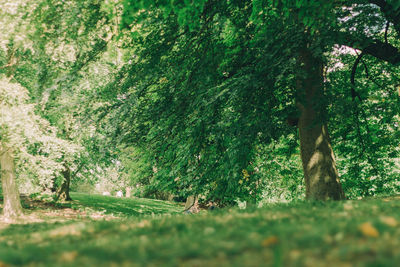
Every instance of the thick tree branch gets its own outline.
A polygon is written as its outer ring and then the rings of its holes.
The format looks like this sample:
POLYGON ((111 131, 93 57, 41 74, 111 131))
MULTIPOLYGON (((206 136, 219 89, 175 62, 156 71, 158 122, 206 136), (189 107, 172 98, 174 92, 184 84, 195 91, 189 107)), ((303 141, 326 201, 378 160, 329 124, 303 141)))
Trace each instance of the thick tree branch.
POLYGON ((400 53, 399 49, 395 47, 390 44, 382 42, 378 40, 376 40, 371 44, 362 49, 363 52, 367 54, 371 55, 377 58, 388 62, 395 65, 400 63, 400 53))
POLYGON ((386 8, 387 4, 386 0, 370 0, 369 2, 376 5, 381 8, 384 9, 386 8))
POLYGON ((351 34, 343 32, 339 33, 339 44, 345 45, 353 48, 361 50, 363 54, 367 54, 372 56, 376 58, 387 62, 396 65, 400 64, 400 49, 390 44, 387 39, 387 35, 389 27, 389 25, 392 25, 400 36, 400 7, 395 8, 389 1, 383 0, 368 0, 364 3, 368 3, 376 5, 380 10, 387 21, 385 30, 384 41, 377 40, 369 38, 364 38, 366 39, 356 37, 351 34))
POLYGON ((396 47, 388 43, 383 42, 379 40, 373 39, 361 39, 354 36, 350 34, 342 32, 338 34, 338 44, 348 46, 360 50, 365 54, 370 55, 378 59, 385 61, 394 65, 400 64, 400 50, 396 47))

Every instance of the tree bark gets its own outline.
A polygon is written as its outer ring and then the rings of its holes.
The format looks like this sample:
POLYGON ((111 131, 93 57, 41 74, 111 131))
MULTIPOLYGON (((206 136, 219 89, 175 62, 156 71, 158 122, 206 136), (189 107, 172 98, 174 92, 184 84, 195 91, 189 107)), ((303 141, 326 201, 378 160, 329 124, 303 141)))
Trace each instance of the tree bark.
POLYGON ((126 188, 126 195, 125 193, 126 198, 130 198, 131 196, 131 188, 132 187, 128 186, 126 188))
POLYGON ((1 174, 3 194, 3 215, 6 220, 11 220, 23 214, 18 188, 16 182, 16 178, 14 161, 13 154, 12 150, 3 145, 0 149, 0 160, 1 174))
POLYGON ((188 196, 186 200, 184 211, 187 212, 191 213, 195 213, 199 212, 198 199, 196 196, 192 195, 190 196, 188 196))
POLYGON ((72 199, 70 196, 70 192, 69 194, 70 189, 71 171, 67 164, 68 163, 64 163, 64 168, 65 168, 62 172, 62 174, 64 178, 63 182, 61 186, 57 191, 57 200, 66 201, 71 201, 72 199))
POLYGON ((300 111, 300 116, 298 124, 300 139, 300 148, 306 188, 306 198, 312 200, 340 200, 345 198, 340 182, 334 155, 325 121, 325 111, 323 85, 323 64, 321 59, 313 55, 309 48, 304 48, 299 51, 298 61, 297 88, 297 104, 300 111))

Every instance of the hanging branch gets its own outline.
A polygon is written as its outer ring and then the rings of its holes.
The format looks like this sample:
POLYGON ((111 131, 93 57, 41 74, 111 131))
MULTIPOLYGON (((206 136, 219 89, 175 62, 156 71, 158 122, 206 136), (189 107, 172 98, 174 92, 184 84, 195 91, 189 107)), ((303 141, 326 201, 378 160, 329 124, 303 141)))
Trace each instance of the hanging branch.
MULTIPOLYGON (((379 83, 373 76, 369 75, 369 71, 366 62, 361 57, 361 60, 360 60, 364 67, 366 76, 367 79, 376 85, 380 88, 385 88, 390 95, 391 93, 390 89, 387 85, 379 83)), ((396 91, 396 86, 395 89, 396 91)))
POLYGON ((361 97, 357 91, 356 93, 355 86, 355 75, 357 67, 364 54, 363 55, 363 51, 357 58, 353 65, 351 73, 351 77, 350 78, 352 86, 351 87, 351 91, 352 101, 354 101, 356 97, 360 100, 358 101, 362 101, 361 97))
POLYGON ((386 26, 385 30, 384 39, 386 44, 388 44, 388 40, 387 37, 388 31, 390 24, 390 23, 388 20, 386 26))
POLYGON ((355 111, 354 114, 354 119, 356 127, 357 133, 357 134, 361 147, 362 150, 359 155, 359 158, 361 158, 365 155, 368 162, 372 169, 374 174, 377 176, 381 176, 380 172, 376 167, 376 162, 375 158, 370 156, 368 152, 366 153, 365 153, 367 149, 367 144, 366 139, 365 141, 361 132, 360 119, 359 121, 360 114, 360 110, 365 123, 365 126, 368 138, 368 143, 372 144, 371 133, 368 125, 367 116, 364 110, 355 103, 354 104, 355 111))
POLYGON ((364 54, 370 55, 376 58, 387 62, 394 65, 400 65, 400 52, 397 47, 389 43, 384 43, 386 42, 376 39, 370 38, 366 38, 360 39, 356 37, 351 34, 339 32, 338 37, 337 43, 341 45, 345 45, 351 47, 355 49, 362 50, 364 54))
POLYGON ((368 68, 366 62, 361 58, 360 60, 364 67, 366 78, 368 78, 369 80, 370 77, 368 68))
POLYGON ((363 155, 366 149, 366 146, 363 137, 362 137, 360 124, 359 117, 359 110, 356 104, 354 104, 355 108, 354 113, 354 117, 357 131, 357 135, 360 143, 361 145, 362 150, 359 156, 361 158, 363 155))
MULTIPOLYGON (((365 122, 365 126, 368 138, 369 143, 372 143, 371 134, 367 119, 367 116, 364 110, 360 107, 354 101, 357 96, 360 102, 362 101, 360 94, 355 90, 355 76, 357 67, 361 60, 364 67, 367 79, 369 75, 368 69, 366 63, 362 59, 364 53, 362 52, 359 54, 355 51, 358 56, 356 60, 353 65, 350 79, 352 84, 351 89, 352 100, 354 103, 354 108, 355 110, 354 117, 357 130, 357 135, 362 148, 362 150, 359 156, 362 157, 367 149, 366 143, 362 136, 360 123, 359 119, 360 115, 360 111, 365 122)), ((367 153, 366 156, 367 161, 372 168, 376 176, 379 176, 379 171, 376 167, 374 163, 375 163, 372 157, 367 153)))

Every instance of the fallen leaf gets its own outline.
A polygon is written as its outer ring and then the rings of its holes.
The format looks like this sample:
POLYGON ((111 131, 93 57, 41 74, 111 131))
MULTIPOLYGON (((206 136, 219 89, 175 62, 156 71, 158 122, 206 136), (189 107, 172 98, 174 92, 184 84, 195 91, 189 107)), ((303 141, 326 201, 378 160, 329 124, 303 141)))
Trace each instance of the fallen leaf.
POLYGON ((297 250, 292 250, 291 252, 290 250, 289 257, 295 260, 297 260, 301 255, 301 251, 297 250))
POLYGON ((5 263, 0 261, 0 267, 7 267, 10 266, 5 263))
POLYGON ((367 223, 364 223, 359 226, 359 230, 361 231, 364 236, 371 237, 377 237, 379 236, 379 232, 378 231, 370 222, 365 222, 367 223))
POLYGON ((278 238, 275 236, 271 236, 267 238, 262 241, 262 246, 265 247, 266 247, 277 244, 278 242, 278 238))
POLYGON ((387 217, 383 216, 379 218, 381 219, 380 220, 387 225, 392 227, 396 227, 398 224, 397 220, 396 219, 392 217, 387 217))
POLYGON ((71 251, 69 252, 65 252, 60 255, 60 260, 63 262, 70 262, 74 261, 77 256, 78 256, 78 252, 76 251, 71 251))

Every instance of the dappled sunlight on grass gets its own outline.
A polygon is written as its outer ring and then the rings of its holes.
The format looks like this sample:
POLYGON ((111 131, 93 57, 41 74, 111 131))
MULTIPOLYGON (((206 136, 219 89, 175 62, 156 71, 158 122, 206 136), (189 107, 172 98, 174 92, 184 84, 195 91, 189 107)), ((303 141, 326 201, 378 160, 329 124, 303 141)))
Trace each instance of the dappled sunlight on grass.
POLYGON ((222 209, 215 212, 202 212, 196 215, 187 215, 180 212, 183 208, 172 203, 151 200, 114 198, 95 195, 75 194, 71 209, 87 213, 98 212, 106 217, 115 214, 112 220, 94 220, 89 216, 55 222, 42 222, 10 225, 0 231, 0 262, 16 265, 45 266, 122 266, 148 266, 318 266, 391 266, 400 260, 400 241, 399 216, 400 202, 396 197, 387 202, 380 199, 371 199, 359 201, 323 202, 302 202, 268 205, 263 208, 242 210, 236 208, 222 209), (147 216, 156 211, 161 211, 161 216, 147 216), (143 209, 143 216, 137 210, 143 209), (127 210, 128 214, 122 215, 127 210))
POLYGON ((182 207, 175 203, 163 201, 147 199, 135 198, 119 198, 110 196, 94 195, 96 194, 90 195, 79 193, 72 193, 72 198, 75 200, 74 205, 76 207, 88 207, 95 210, 104 212, 106 214, 112 214, 120 216, 130 216, 149 215, 153 214, 176 213, 184 211, 182 207))
MULTIPOLYGON (((114 220, 123 217, 141 217, 149 215, 157 215, 169 213, 180 213, 183 209, 181 206, 174 203, 156 200, 133 198, 120 198, 97 195, 92 195, 77 193, 72 193, 73 201, 62 203, 57 203, 50 201, 32 199, 25 196, 21 198, 22 204, 24 208, 24 215, 12 221, 6 221, 0 216, 0 231, 12 225, 22 225, 42 223, 44 222, 49 223, 76 221, 109 220, 114 220)), ((0 214, 3 210, 0 202, 0 214)))

